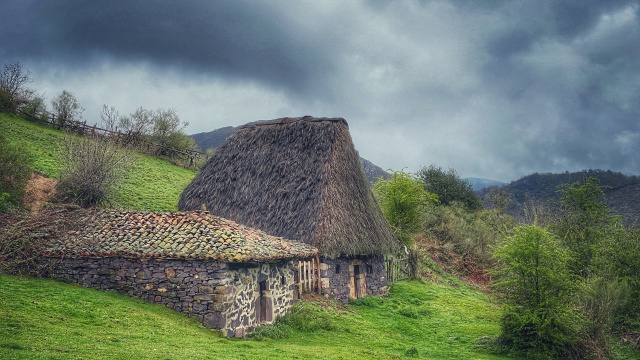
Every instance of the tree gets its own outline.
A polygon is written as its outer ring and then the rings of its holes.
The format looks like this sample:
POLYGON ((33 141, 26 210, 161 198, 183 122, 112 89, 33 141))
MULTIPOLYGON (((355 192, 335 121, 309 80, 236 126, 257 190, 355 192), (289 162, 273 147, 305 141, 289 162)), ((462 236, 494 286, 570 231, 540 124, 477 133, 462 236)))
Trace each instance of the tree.
POLYGON ((582 185, 578 182, 561 187, 564 193, 560 201, 560 207, 559 221, 549 228, 561 239, 562 244, 571 250, 575 255, 570 265, 573 272, 586 280, 594 271, 595 261, 602 244, 616 219, 609 215, 609 211, 603 201, 604 194, 597 178, 591 177, 582 185))
POLYGON ((506 238, 501 246, 497 248, 494 257, 497 261, 497 280, 492 284, 504 300, 504 313, 501 323, 502 327, 501 342, 513 350, 537 357, 562 357, 567 355, 577 340, 577 335, 573 325, 578 321, 569 304, 576 287, 575 279, 568 269, 570 256, 553 235, 544 229, 534 225, 516 227, 513 235, 506 238))
POLYGON ((58 186, 59 192, 62 198, 75 203, 83 207, 89 207, 101 204, 110 203, 110 199, 119 180, 124 177, 127 169, 131 166, 133 157, 131 152, 119 148, 115 143, 98 138, 82 137, 69 135, 64 139, 62 153, 64 160, 64 166, 60 172, 60 180, 58 186))
POLYGON ((31 162, 29 157, 23 149, 13 146, 0 134, 0 211, 4 211, 9 206, 14 206, 19 204, 24 194, 25 187, 32 173, 30 166, 31 162))
POLYGON ((46 104, 43 97, 39 96, 34 96, 31 100, 25 103, 22 107, 23 113, 27 114, 34 120, 45 122, 49 119, 50 113, 48 112, 46 104))
POLYGON ((153 141, 161 146, 160 150, 158 151, 157 155, 164 155, 172 157, 178 154, 175 152, 185 152, 190 150, 195 147, 195 141, 184 133, 184 128, 188 126, 188 122, 181 122, 175 110, 171 109, 165 110, 159 109, 154 112, 153 121, 153 128, 152 137, 153 141))
POLYGON ((395 171, 390 174, 390 179, 386 180, 379 178, 374 185, 374 191, 384 215, 403 244, 410 247, 413 243, 413 235, 421 229, 422 209, 429 204, 437 203, 438 199, 436 195, 426 192, 424 188, 415 175, 401 171, 395 171))
POLYGON ((2 72, 0 74, 0 112, 13 113, 17 111, 21 105, 29 101, 33 95, 33 91, 25 86, 31 82, 30 73, 23 71, 21 63, 17 62, 9 62, 4 64, 2 72))
POLYGON ((103 103, 103 107, 101 115, 101 125, 104 129, 116 132, 117 126, 121 119, 119 113, 114 106, 110 107, 103 103))
POLYGON ((63 127, 70 121, 79 121, 84 110, 80 105, 73 93, 63 90, 57 97, 52 100, 52 106, 57 122, 59 128, 63 127))
POLYGON ((423 167, 418 174, 423 184, 426 191, 438 195, 441 204, 448 205, 455 201, 463 203, 469 210, 477 210, 482 208, 482 204, 480 200, 475 194, 469 181, 460 178, 454 169, 450 169, 446 172, 440 167, 431 164, 429 167, 423 167))
POLYGON ((124 117, 120 118, 119 124, 121 128, 125 131, 131 136, 135 138, 140 138, 144 135, 148 135, 153 127, 154 119, 154 115, 153 111, 145 109, 140 107, 133 113, 128 117, 124 117))

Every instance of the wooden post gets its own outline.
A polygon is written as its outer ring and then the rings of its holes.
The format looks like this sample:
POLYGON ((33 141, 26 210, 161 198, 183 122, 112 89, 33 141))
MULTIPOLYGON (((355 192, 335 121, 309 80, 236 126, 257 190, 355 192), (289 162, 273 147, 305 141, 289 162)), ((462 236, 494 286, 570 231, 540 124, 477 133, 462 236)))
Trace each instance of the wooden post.
POLYGON ((302 294, 302 274, 301 265, 301 261, 298 261, 298 291, 300 298, 302 294))
POLYGON ((318 294, 320 294, 322 289, 321 280, 321 268, 319 258, 319 256, 316 256, 315 261, 316 261, 317 269, 317 280, 316 278, 317 283, 317 287, 316 289, 318 294))

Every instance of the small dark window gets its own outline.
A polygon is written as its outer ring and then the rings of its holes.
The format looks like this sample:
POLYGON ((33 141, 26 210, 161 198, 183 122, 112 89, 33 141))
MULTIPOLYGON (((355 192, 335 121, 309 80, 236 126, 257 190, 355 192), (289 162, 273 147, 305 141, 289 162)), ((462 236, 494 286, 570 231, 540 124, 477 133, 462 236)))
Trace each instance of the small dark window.
POLYGON ((373 273, 373 267, 372 265, 368 265, 367 267, 367 271, 369 274, 373 273))
POLYGON ((336 274, 340 274, 341 268, 340 269, 340 264, 337 264, 335 270, 335 272, 336 274))
POLYGON ((282 285, 286 285, 286 280, 285 276, 282 276, 281 279, 281 283, 282 285))

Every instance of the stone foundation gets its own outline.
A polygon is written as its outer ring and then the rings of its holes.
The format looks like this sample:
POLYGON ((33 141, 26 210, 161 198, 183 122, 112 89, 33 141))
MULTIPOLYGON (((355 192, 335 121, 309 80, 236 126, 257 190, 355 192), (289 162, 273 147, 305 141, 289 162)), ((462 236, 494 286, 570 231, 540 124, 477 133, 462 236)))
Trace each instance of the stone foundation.
POLYGON ((343 257, 333 259, 325 258, 321 258, 321 287, 325 294, 341 302, 347 302, 351 299, 358 298, 369 295, 383 295, 388 291, 386 275, 384 256, 366 256, 349 258, 343 257))
POLYGON ((294 272, 290 262, 268 263, 224 263, 196 260, 146 260, 115 258, 80 258, 68 259, 48 258, 55 264, 50 276, 58 280, 97 289, 117 291, 155 303, 159 303, 178 311, 200 319, 205 326, 221 330, 228 336, 243 336, 260 324, 270 323, 290 309, 294 300, 294 272))

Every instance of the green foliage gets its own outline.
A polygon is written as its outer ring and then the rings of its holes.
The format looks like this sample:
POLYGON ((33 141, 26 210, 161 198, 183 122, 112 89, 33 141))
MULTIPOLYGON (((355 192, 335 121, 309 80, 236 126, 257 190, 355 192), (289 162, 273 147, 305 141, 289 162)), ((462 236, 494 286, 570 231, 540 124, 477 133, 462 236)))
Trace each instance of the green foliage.
POLYGON ((424 226, 426 233, 457 253, 462 256, 464 260, 471 260, 478 265, 489 266, 493 247, 500 243, 501 239, 514 227, 514 220, 509 216, 503 215, 494 210, 486 210, 470 211, 463 205, 455 202, 448 206, 438 206, 425 209, 424 226))
POLYGON ((28 156, 25 152, 23 148, 9 144, 6 138, 0 133, 0 212, 5 210, 10 206, 19 206, 21 200, 24 194, 25 187, 32 173, 31 162, 28 156))
POLYGON ((288 312, 284 316, 277 318, 274 324, 259 326, 250 335, 250 337, 257 340, 275 339, 282 339, 290 337, 294 331, 309 332, 317 332, 322 330, 329 331, 336 329, 331 319, 326 313, 320 312, 311 305, 304 302, 296 302, 288 312))
POLYGON ((425 191, 422 185, 414 175, 403 171, 392 171, 389 181, 379 178, 374 185, 374 191, 384 215, 400 240, 405 245, 411 247, 413 243, 413 234, 421 229, 422 209, 430 204, 434 204, 438 201, 437 197, 425 191))
POLYGON ((587 279, 598 270, 594 268, 600 247, 607 237, 610 229, 615 220, 609 213, 603 198, 604 194, 599 185, 599 180, 591 176, 585 184, 575 183, 562 187, 561 191, 565 194, 561 197, 561 210, 558 222, 550 226, 550 230, 559 236, 563 245, 574 253, 570 266, 573 273, 587 279))
POLYGON ((603 277, 615 279, 626 284, 629 288, 629 295, 626 304, 621 307, 614 315, 615 319, 614 330, 621 332, 638 332, 640 328, 640 260, 640 229, 636 228, 632 228, 626 229, 618 225, 614 232, 605 241, 601 248, 600 257, 600 269, 603 277))
POLYGON ((21 109, 24 114, 28 114, 31 120, 45 122, 49 120, 50 114, 47 109, 46 104, 43 98, 38 96, 35 96, 29 101, 24 104, 21 109))
POLYGON ((445 171, 440 167, 431 164, 429 167, 423 167, 418 173, 426 191, 438 195, 441 204, 445 205, 449 205, 455 202, 459 202, 463 204, 470 210, 477 210, 483 208, 482 203, 475 193, 470 183, 466 180, 461 179, 455 170, 451 169, 445 171))
POLYGON ((568 304, 576 287, 574 278, 568 268, 570 257, 569 253, 561 247, 554 236, 542 228, 535 226, 519 226, 514 229, 514 235, 506 238, 501 246, 497 248, 494 255, 497 261, 497 279, 493 285, 504 301, 504 314, 502 320, 502 343, 511 349, 530 356, 567 357, 578 340, 575 325, 580 321, 568 304))
POLYGON ((52 105, 54 114, 56 117, 57 126, 60 128, 65 126, 69 121, 79 121, 84 110, 80 105, 74 94, 64 89, 57 97, 52 100, 52 105))
POLYGON ((627 301, 629 293, 629 286, 624 282, 616 280, 607 279, 603 277, 591 276, 584 284, 580 292, 578 293, 581 312, 584 316, 583 330, 589 338, 602 348, 607 349, 607 338, 615 321, 615 315, 623 308, 627 301))

